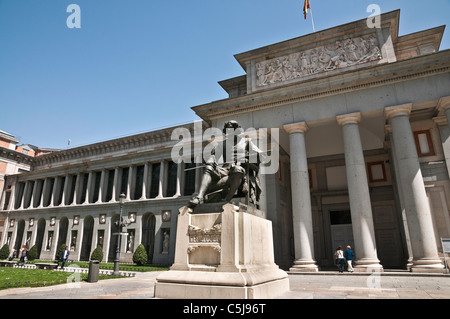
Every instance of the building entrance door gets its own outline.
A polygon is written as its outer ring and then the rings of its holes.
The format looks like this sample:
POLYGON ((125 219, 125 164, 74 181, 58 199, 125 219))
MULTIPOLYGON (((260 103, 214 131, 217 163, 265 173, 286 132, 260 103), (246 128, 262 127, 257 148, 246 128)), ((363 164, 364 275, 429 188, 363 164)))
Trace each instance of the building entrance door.
POLYGON ((342 246, 342 247, 345 252, 347 244, 354 248, 353 232, 352 228, 350 210, 345 210, 343 211, 330 211, 330 219, 331 237, 333 253, 337 248, 338 246, 342 246))

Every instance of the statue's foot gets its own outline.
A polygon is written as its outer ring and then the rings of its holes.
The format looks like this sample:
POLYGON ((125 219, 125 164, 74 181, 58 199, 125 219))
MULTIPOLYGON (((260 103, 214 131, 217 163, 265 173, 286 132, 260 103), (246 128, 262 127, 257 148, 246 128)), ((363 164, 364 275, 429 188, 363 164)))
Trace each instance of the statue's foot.
POLYGON ((199 197, 194 197, 189 201, 188 206, 190 208, 194 208, 198 205, 203 203, 203 199, 199 197))

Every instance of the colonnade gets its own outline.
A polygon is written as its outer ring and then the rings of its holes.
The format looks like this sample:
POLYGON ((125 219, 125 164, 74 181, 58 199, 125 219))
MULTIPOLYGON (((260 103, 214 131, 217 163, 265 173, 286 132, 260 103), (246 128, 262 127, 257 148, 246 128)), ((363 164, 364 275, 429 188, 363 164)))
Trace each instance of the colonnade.
MULTIPOLYGON (((412 107, 412 103, 384 108, 384 114, 392 129, 391 142, 395 168, 398 172, 397 184, 407 217, 407 222, 413 256, 412 271, 442 271, 443 265, 438 255, 438 251, 433 229, 431 212, 420 167, 419 160, 409 119, 412 107)), ((360 271, 383 271, 383 267, 378 259, 370 196, 362 145, 359 130, 359 124, 362 119, 360 112, 335 116, 336 120, 342 129, 347 180, 353 232, 357 259, 355 270, 360 271)), ((284 129, 289 133, 290 147, 292 204, 295 256, 294 264, 290 271, 318 271, 314 254, 313 228, 308 169, 305 142, 308 126, 306 122, 300 122, 284 125, 284 129)), ((450 124, 450 107, 446 112, 450 124)))
POLYGON ((80 205, 117 202, 121 193, 126 194, 126 200, 140 200, 154 198, 159 199, 167 197, 176 197, 186 195, 192 195, 198 187, 198 177, 195 171, 189 172, 184 170, 189 164, 182 163, 178 164, 168 160, 163 160, 156 163, 144 163, 124 167, 104 168, 100 170, 94 170, 61 176, 32 179, 16 183, 12 197, 9 204, 9 209, 23 210, 22 209, 80 205))

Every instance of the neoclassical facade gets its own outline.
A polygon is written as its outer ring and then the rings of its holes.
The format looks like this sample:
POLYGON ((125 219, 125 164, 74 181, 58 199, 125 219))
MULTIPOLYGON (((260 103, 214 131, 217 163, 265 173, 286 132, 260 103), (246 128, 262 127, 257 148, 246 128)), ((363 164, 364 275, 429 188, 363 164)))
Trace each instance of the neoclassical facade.
MULTIPOLYGON (((356 270, 363 271, 403 268, 415 271, 444 271, 443 255, 440 238, 450 238, 450 138, 450 50, 439 50, 445 26, 402 36, 398 35, 400 10, 382 14, 379 28, 369 28, 365 19, 235 55, 246 74, 219 82, 228 94, 229 98, 193 107, 193 111, 203 120, 203 127, 223 127, 224 122, 234 119, 244 128, 265 128, 273 137, 269 150, 278 149, 278 172, 261 176, 262 193, 260 207, 272 222, 276 264, 292 271, 313 271, 333 267, 333 254, 337 246, 352 246, 356 254, 356 270)), ((157 264, 173 263, 178 209, 198 190, 202 169, 190 170, 195 163, 174 163, 169 152, 176 142, 170 136, 175 128, 161 130, 39 156, 33 159, 30 172, 8 175, 5 182, 10 193, 8 203, 3 191, 0 218, 4 222, 0 245, 37 245, 43 258, 52 258, 59 244, 69 244, 76 259, 86 260, 97 244, 102 246, 107 259, 112 260, 116 240, 114 224, 119 212, 118 195, 123 192, 128 197, 123 210, 130 223, 121 248, 123 261, 129 261, 136 246, 143 242, 149 255, 149 262, 157 264)), ((194 124, 183 126, 193 130, 194 124)))
POLYGON ((443 271, 441 239, 450 236, 449 194, 449 129, 447 117, 450 113, 450 50, 438 51, 445 27, 440 27, 402 36, 398 35, 400 10, 381 15, 379 28, 370 28, 365 19, 235 55, 246 74, 220 83, 230 98, 193 107, 195 113, 212 126, 219 127, 231 117, 245 127, 278 129, 279 133, 280 167, 278 174, 264 177, 265 201, 261 205, 274 225, 276 262, 293 271, 315 271, 319 268, 333 267, 333 253, 337 247, 351 245, 356 253, 356 268, 360 271, 381 270, 387 268, 406 268, 416 271, 443 271))
MULTIPOLYGON (((121 243, 121 262, 131 262, 133 254, 138 245, 142 243, 146 249, 150 264, 170 264, 174 256, 175 234, 178 209, 185 204, 195 191, 197 170, 185 170, 196 164, 190 163, 176 163, 172 161, 171 150, 176 142, 170 138, 174 128, 170 128, 71 149, 55 152, 33 158, 30 171, 7 176, 5 189, 3 193, 10 192, 9 196, 2 196, 2 210, 0 214, 3 224, 1 232, 1 245, 7 244, 11 247, 37 246, 41 259, 53 260, 59 247, 64 244, 70 247, 72 260, 89 260, 92 251, 98 246, 102 247, 105 261, 112 261, 115 256, 118 228, 115 224, 120 215, 119 195, 125 193, 126 199, 123 208, 123 217, 127 223, 121 243)), ((182 126, 188 130, 193 130, 193 125, 182 126)))

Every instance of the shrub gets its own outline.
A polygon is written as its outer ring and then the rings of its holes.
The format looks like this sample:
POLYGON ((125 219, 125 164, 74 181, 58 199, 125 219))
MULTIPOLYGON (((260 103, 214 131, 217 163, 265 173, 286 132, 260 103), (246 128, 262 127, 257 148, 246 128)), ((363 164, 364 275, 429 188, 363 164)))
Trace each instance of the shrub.
POLYGON ((57 251, 55 256, 55 260, 60 261, 61 259, 61 255, 67 245, 66 244, 62 244, 58 250, 57 251))
POLYGON ((36 245, 35 245, 31 247, 28 253, 28 260, 34 260, 38 258, 38 251, 36 245))
POLYGON ((90 260, 96 260, 100 262, 103 260, 103 251, 101 246, 99 244, 96 249, 92 252, 90 260))
POLYGON ((147 262, 148 257, 144 246, 143 244, 140 244, 137 248, 133 255, 133 262, 139 266, 145 265, 147 262))
POLYGON ((0 250, 0 260, 5 259, 7 259, 9 256, 10 252, 9 248, 7 244, 5 244, 0 250))

